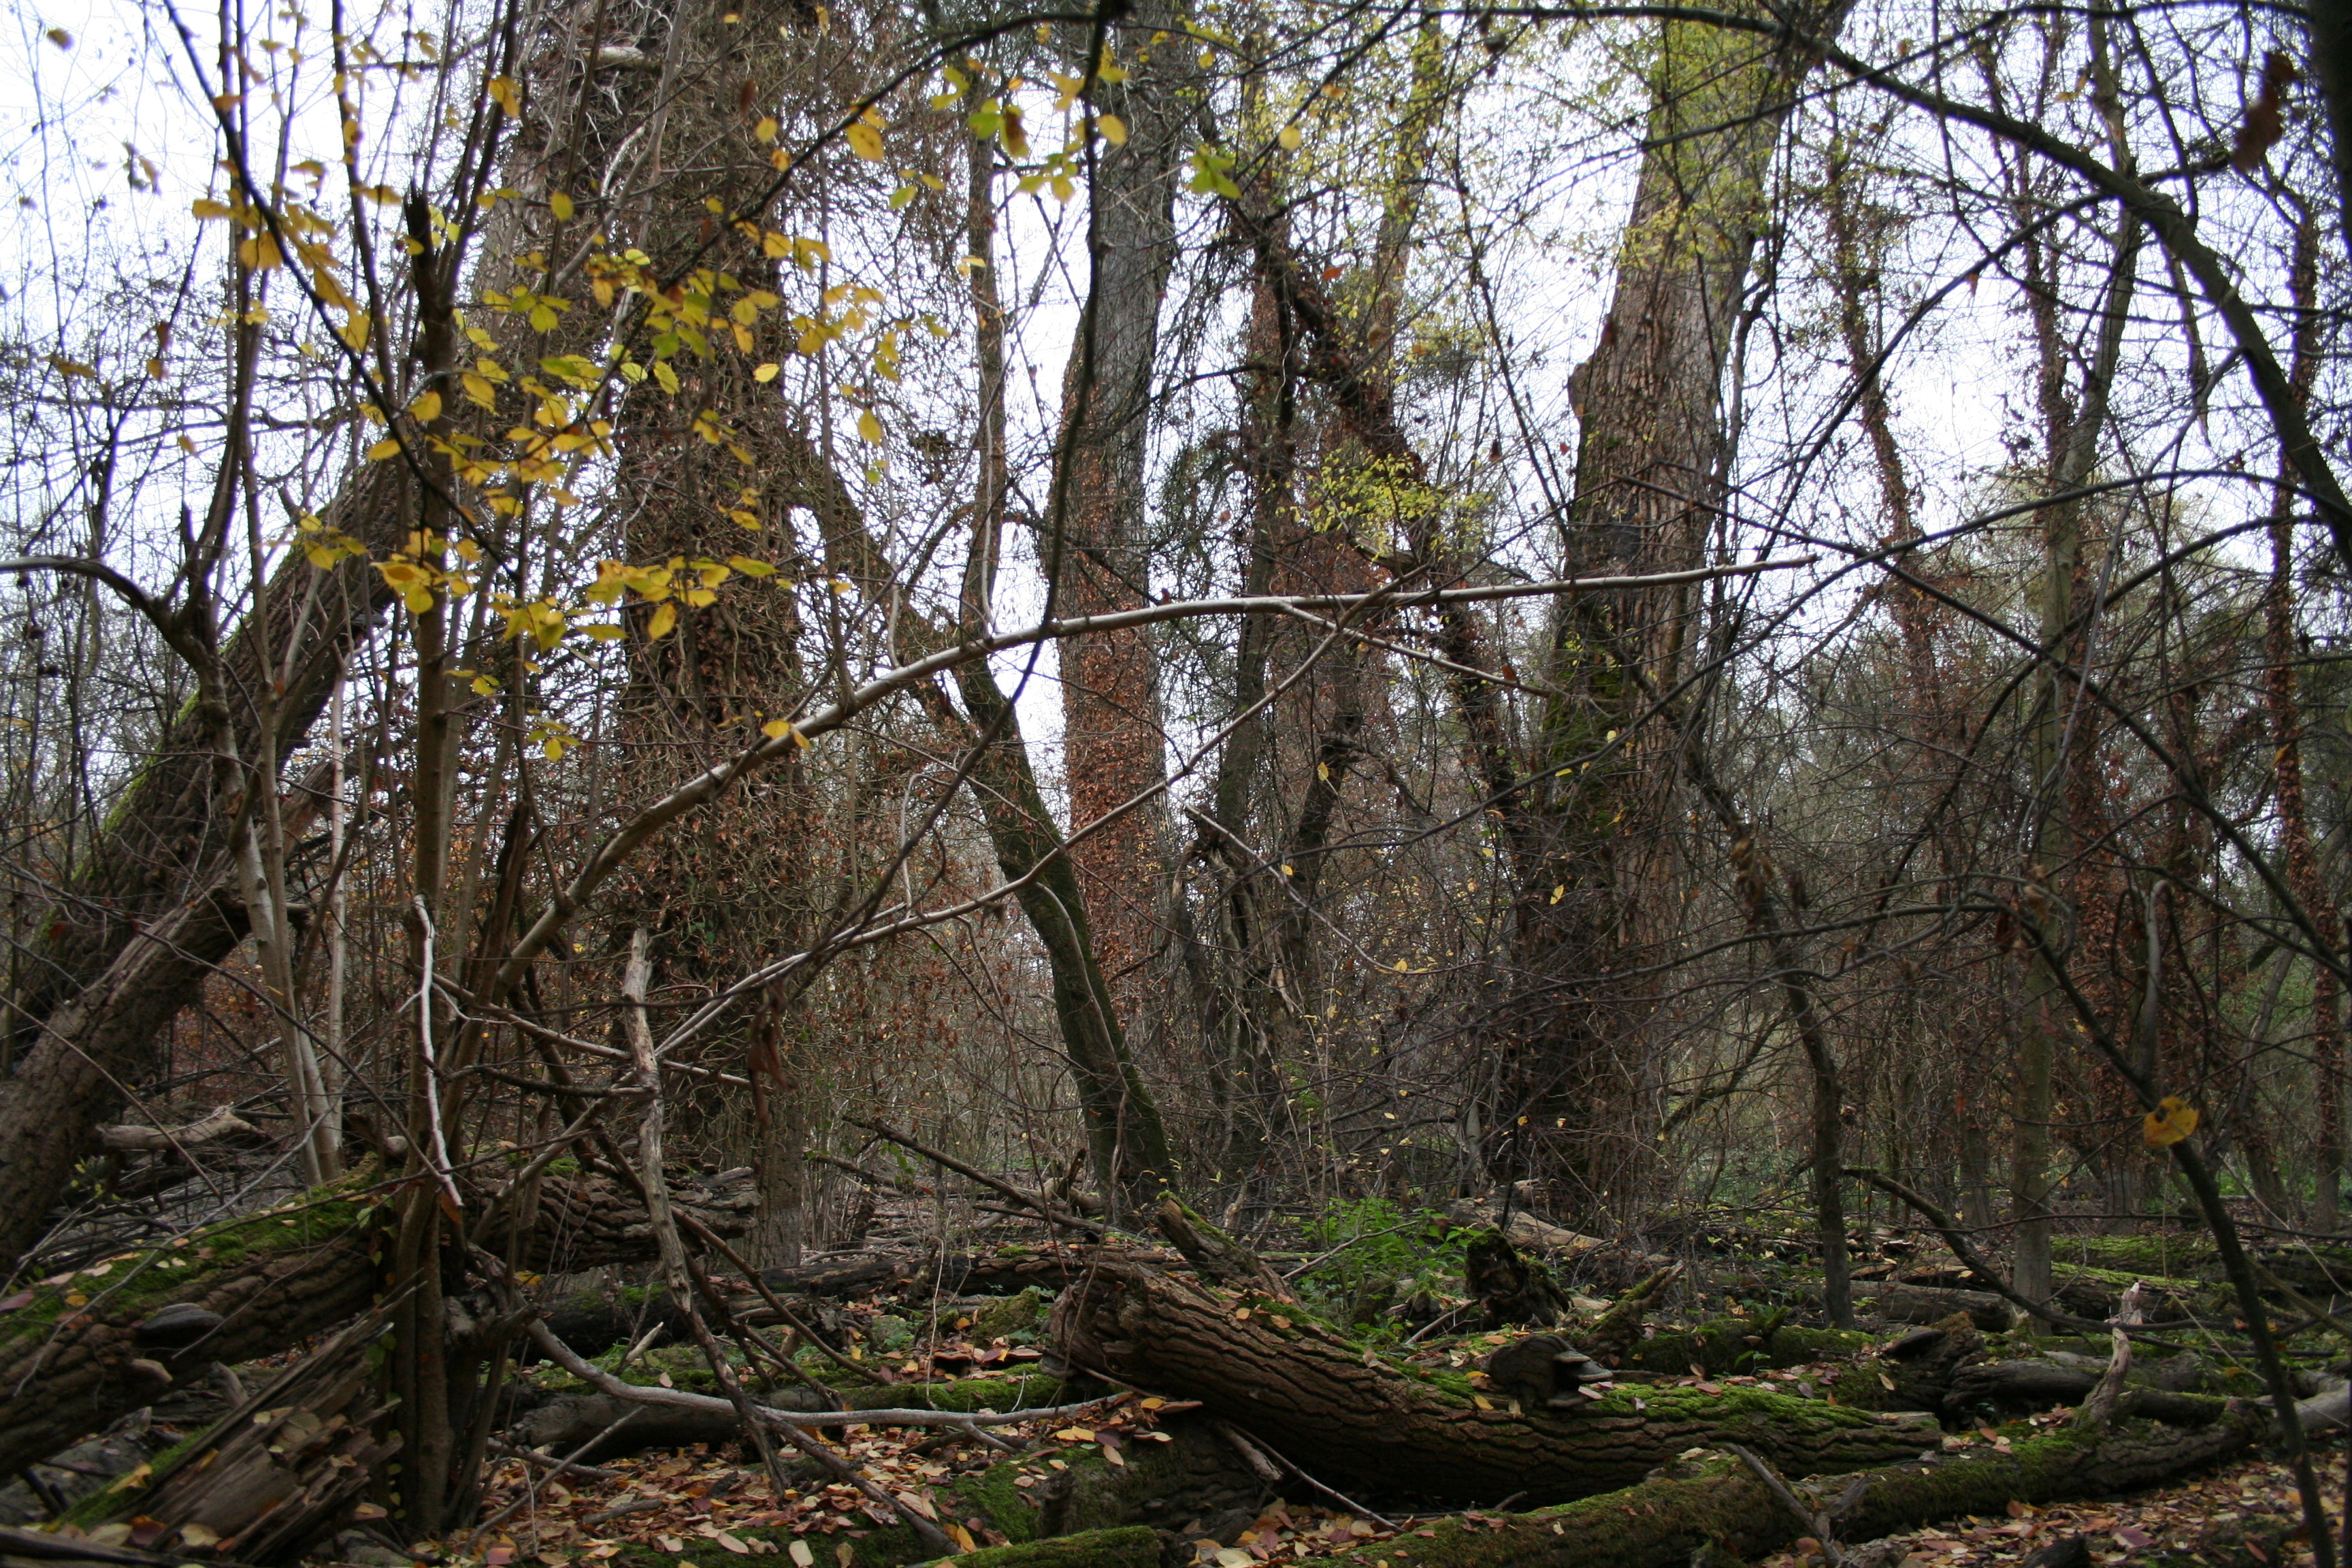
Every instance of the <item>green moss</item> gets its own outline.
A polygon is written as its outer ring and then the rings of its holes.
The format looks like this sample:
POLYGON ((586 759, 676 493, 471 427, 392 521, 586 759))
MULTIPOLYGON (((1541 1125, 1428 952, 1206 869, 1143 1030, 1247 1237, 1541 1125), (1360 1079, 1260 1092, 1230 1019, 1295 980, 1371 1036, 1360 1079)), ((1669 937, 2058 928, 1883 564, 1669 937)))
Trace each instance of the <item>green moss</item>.
POLYGON ((210 1280, 263 1257, 326 1243, 370 1221, 380 1203, 373 1166, 312 1191, 289 1205, 223 1223, 124 1261, 121 1257, 33 1289, 31 1302, 0 1318, 0 1352, 30 1335, 45 1335, 66 1314, 86 1310, 119 1323, 136 1321, 163 1303, 201 1295, 210 1280))
POLYGON ((1016 1295, 990 1303, 974 1313, 968 1331, 974 1343, 984 1345, 994 1339, 1034 1334, 1044 1326, 1047 1302, 1037 1288, 1032 1285, 1016 1295))

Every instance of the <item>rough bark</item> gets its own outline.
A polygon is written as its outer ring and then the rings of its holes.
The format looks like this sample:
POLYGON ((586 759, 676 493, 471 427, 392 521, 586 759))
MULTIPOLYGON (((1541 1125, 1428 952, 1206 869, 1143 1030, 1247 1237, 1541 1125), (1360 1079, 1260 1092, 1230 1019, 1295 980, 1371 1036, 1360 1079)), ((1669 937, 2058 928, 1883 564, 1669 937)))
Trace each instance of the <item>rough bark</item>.
POLYGON ((1301 1312, 1259 1298, 1244 1300, 1108 1258, 1066 1292, 1053 1317, 1054 1335, 1073 1365, 1202 1401, 1210 1412, 1261 1435, 1282 1452, 1314 1455, 1318 1468, 1402 1484, 1423 1494, 1496 1500, 1517 1493, 1545 1500, 1579 1497, 1628 1484, 1692 1445, 1728 1439, 1754 1445, 1794 1474, 1857 1469, 1914 1454, 1935 1438, 1856 1412, 1752 1388, 1714 1394, 1681 1388, 1618 1389, 1575 1415, 1520 1414, 1487 1400, 1459 1376, 1393 1364, 1301 1312))
POLYGON ((383 1314, 372 1313, 286 1370, 226 1414, 196 1441, 176 1447, 144 1481, 108 1493, 108 1516, 150 1544, 213 1545, 220 1557, 252 1564, 290 1561, 334 1523, 370 1480, 373 1469, 398 1449, 398 1434, 379 1437, 370 1431, 381 1414, 368 1392, 373 1382, 367 1352, 386 1330, 383 1314), (188 1533, 198 1528, 215 1540, 188 1533))
MULTIPOLYGON (((1385 1560, 1398 1568, 1682 1568, 1709 1551, 1749 1561, 1786 1546, 1808 1532, 1745 1466, 1724 1460, 1704 1466, 1696 1475, 1654 1479, 1559 1507, 1517 1515, 1452 1518, 1398 1540, 1350 1549, 1327 1560, 1354 1565, 1385 1560)), ((2039 1505, 2166 1482, 2241 1452, 2262 1439, 2267 1426, 2252 1409, 2238 1405, 2224 1418, 2194 1429, 2133 1422, 2094 1436, 2068 1433, 2015 1439, 2009 1453, 1983 1447, 1874 1471, 1824 1487, 1821 1508, 1859 1480, 1860 1494, 1839 1516, 1838 1533, 1847 1541, 1865 1541, 1964 1514, 1997 1515, 2012 1501, 2039 1505)))
MULTIPOLYGON (((220 1362, 233 1364, 273 1353, 343 1321, 372 1303, 381 1280, 375 1218, 383 1198, 355 1180, 320 1191, 298 1205, 232 1221, 147 1253, 121 1258, 38 1286, 0 1322, 0 1474, 11 1473, 152 1400, 162 1388, 220 1362), (156 1317, 167 1306, 215 1314, 217 1322, 160 1336, 156 1317)), ((545 1179, 539 1215, 513 1262, 536 1272, 644 1260, 655 1251, 644 1210, 601 1177, 545 1179)), ((742 1188, 679 1201, 720 1235, 740 1235, 753 1197, 742 1188)))
MULTIPOLYGON (((1176 250, 1173 204, 1181 161, 1191 143, 1198 69, 1189 50, 1154 48, 1123 82, 1096 88, 1098 110, 1119 116, 1129 129, 1124 146, 1106 150, 1089 185, 1090 290, 1087 352, 1074 356, 1065 403, 1066 463, 1059 475, 1063 538, 1051 546, 1061 568, 1061 606, 1067 614, 1091 615, 1139 606, 1149 599, 1150 551, 1143 504, 1158 317, 1176 250)), ((1060 647, 1067 778, 1073 826, 1093 821, 1166 781, 1157 655, 1149 630, 1135 629, 1069 638, 1060 647)), ((1167 879, 1165 805, 1157 799, 1090 837, 1071 851, 1089 908, 1097 950, 1122 1028, 1134 1026, 1148 987, 1139 971, 1160 943, 1167 879)), ((1178 26, 1175 10, 1163 0, 1145 0, 1126 20, 1135 37, 1178 26)))

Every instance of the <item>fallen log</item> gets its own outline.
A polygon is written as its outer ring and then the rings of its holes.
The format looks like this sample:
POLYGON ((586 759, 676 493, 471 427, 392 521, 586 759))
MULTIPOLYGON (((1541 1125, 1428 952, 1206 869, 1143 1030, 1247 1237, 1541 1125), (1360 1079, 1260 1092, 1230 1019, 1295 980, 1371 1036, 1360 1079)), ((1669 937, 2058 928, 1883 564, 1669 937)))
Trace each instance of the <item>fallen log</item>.
POLYGON ((382 1413, 367 1393, 374 1381, 366 1352, 387 1331, 383 1314, 373 1311, 277 1376, 193 1442, 179 1445, 142 1478, 139 1472, 93 1500, 106 1511, 103 1523, 76 1512, 91 1539, 200 1552, 257 1564, 289 1563, 334 1525, 372 1480, 373 1469, 400 1447, 396 1430, 378 1438, 370 1430, 382 1413))
MULTIPOLYGON (((382 1279, 371 1255, 377 1208, 386 1195, 363 1171, 279 1208, 227 1221, 142 1253, 125 1254, 39 1283, 0 1307, 0 1474, 11 1474, 152 1401, 161 1391, 218 1363, 235 1364, 269 1355, 344 1323, 371 1304, 382 1279)), ((639 1204, 602 1176, 544 1177, 536 1223, 525 1233, 519 1265, 537 1270, 643 1260, 655 1246, 639 1204)), ((756 1197, 746 1183, 737 1192, 680 1187, 677 1203, 720 1234, 740 1235, 756 1197)))
MULTIPOLYGON (((2002 1297, 1988 1292, 1893 1283, 1881 1289, 1872 1304, 1876 1314, 1885 1321, 1927 1324, 1938 1322, 1962 1312, 1979 1329, 1993 1332, 2008 1328, 2013 1312, 2002 1297)), ((1857 1300, 1865 1299, 1864 1291, 1856 1290, 1857 1300)))
POLYGON ((1514 1410, 1477 1392, 1462 1373, 1393 1363, 1296 1308, 1221 1291, 1106 1258, 1057 1302, 1051 1331, 1071 1364, 1137 1385, 1178 1394, 1323 1470, 1379 1481, 1423 1495, 1477 1500, 1523 1495, 1546 1502, 1621 1488, 1693 1446, 1730 1439, 1759 1447, 1785 1469, 1802 1474, 1864 1469, 1916 1454, 1937 1436, 1860 1412, 1751 1387, 1710 1394, 1689 1388, 1612 1388, 1578 1411, 1514 1410))
MULTIPOLYGON (((651 1448, 730 1441, 740 1436, 740 1419, 728 1402, 654 1405, 600 1390, 564 1394, 528 1407, 507 1428, 508 1439, 519 1447, 568 1454, 592 1444, 577 1457, 588 1463, 651 1448), (613 1432, 614 1424, 634 1407, 638 1413, 626 1426, 613 1432)), ((853 1385, 836 1388, 844 1410, 865 1410, 912 1406, 959 1413, 1007 1412, 1052 1406, 1062 1399, 1064 1384, 1058 1378, 1037 1375, 961 1379, 947 1383, 853 1385)), ((806 1387, 779 1387, 757 1394, 762 1405, 804 1415, 828 1408, 806 1387)))
MULTIPOLYGON (((1722 1458, 1691 1468, 1697 1473, 1659 1479, 1560 1506, 1517 1515, 1465 1515, 1414 1530, 1400 1539, 1357 1547, 1317 1560, 1360 1568, 1385 1560, 1395 1568, 1684 1568, 1707 1552, 1746 1561, 1784 1548, 1809 1532, 1746 1466, 1722 1458)), ((2168 1481, 2242 1452, 2264 1438, 2271 1426, 2256 1407, 2235 1401, 2222 1418, 2193 1430, 2138 1421, 2094 1434, 2062 1431, 2012 1439, 2006 1453, 1987 1444, 1796 1489, 1815 1510, 1835 1512, 1841 1537, 1864 1542, 1964 1514, 1998 1515, 2012 1501, 2038 1505, 2122 1491, 2168 1481)))
POLYGON ((1686 1330, 1664 1331, 1631 1344, 1622 1361, 1625 1366, 1676 1376, 1695 1370, 1702 1375, 1719 1376, 1767 1367, 1780 1368, 1851 1358, 1872 1349, 1873 1336, 1860 1331, 1807 1328, 1756 1319, 1716 1319, 1686 1330))

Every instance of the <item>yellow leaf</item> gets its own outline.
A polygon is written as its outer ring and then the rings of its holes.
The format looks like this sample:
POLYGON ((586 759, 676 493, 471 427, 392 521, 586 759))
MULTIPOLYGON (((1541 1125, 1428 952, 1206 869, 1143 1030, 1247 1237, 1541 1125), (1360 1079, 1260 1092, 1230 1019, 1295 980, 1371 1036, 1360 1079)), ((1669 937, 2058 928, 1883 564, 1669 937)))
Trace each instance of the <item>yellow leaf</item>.
POLYGON ((1297 150, 1302 143, 1302 133, 1297 126, 1289 125, 1282 128, 1277 136, 1278 144, 1285 150, 1297 150))
POLYGON ((428 390, 418 396, 412 405, 410 412, 420 424, 428 424, 438 418, 442 411, 443 400, 439 391, 428 390))
POLYGON ((491 79, 488 85, 488 91, 495 102, 509 118, 520 118, 520 90, 517 82, 510 77, 501 75, 491 79))
POLYGON ((649 640, 658 640, 667 635, 675 626, 677 616, 676 604, 666 602, 659 605, 647 624, 646 634, 649 640))
POLYGON ((1070 1442, 1092 1442, 1097 1435, 1090 1429, 1075 1426, 1055 1431, 1053 1435, 1056 1439, 1070 1442))
POLYGON ((1555 905, 1564 899, 1566 890, 1565 884, 1556 886, 1549 902, 1555 905))
POLYGON ((772 563, 738 555, 730 555, 726 563, 740 574, 758 578, 772 576, 776 569, 772 563))
POLYGON ((209 198, 199 198, 192 203, 191 212, 198 220, 211 220, 225 219, 231 216, 232 209, 226 204, 209 198))
POLYGON ((1104 138, 1115 146, 1122 146, 1126 144, 1129 133, 1122 120, 1115 114, 1104 113, 1097 117, 1097 125, 1104 138))
POLYGON ((755 139, 763 143, 771 143, 776 141, 780 129, 777 120, 772 117, 763 117, 755 127, 755 139))
POLYGON ((858 432, 863 438, 870 443, 880 444, 885 438, 884 427, 878 418, 871 411, 862 412, 857 424, 858 432))
POLYGON ((593 623, 577 626, 574 629, 594 640, 603 641, 613 641, 621 639, 625 634, 624 627, 608 623, 593 623))
POLYGON ((550 207, 554 216, 560 221, 568 221, 573 216, 575 209, 572 200, 567 194, 556 192, 550 195, 550 207))
POLYGON ((401 449, 400 442, 395 438, 388 437, 371 446, 365 454, 368 460, 374 461, 383 460, 397 455, 401 449))
POLYGON ((779 363, 772 362, 761 363, 753 372, 755 380, 762 384, 774 381, 780 374, 781 368, 779 363))
POLYGON ((61 27, 53 27, 47 30, 45 36, 52 44, 61 49, 71 49, 74 41, 70 32, 61 27))
POLYGON ((2194 1131, 2200 1121, 2200 1112, 2178 1097, 2167 1096, 2160 1102, 2158 1111, 2149 1113, 2145 1119, 2144 1136, 2147 1146, 2152 1149, 2162 1149, 2180 1142, 2194 1131))
POLYGON ((885 155, 881 132, 872 125, 861 121, 850 126, 845 135, 852 149, 858 156, 868 161, 881 162, 885 155))
POLYGON ((788 720, 779 719, 769 721, 762 726, 762 734, 772 740, 783 738, 795 733, 794 728, 788 720))

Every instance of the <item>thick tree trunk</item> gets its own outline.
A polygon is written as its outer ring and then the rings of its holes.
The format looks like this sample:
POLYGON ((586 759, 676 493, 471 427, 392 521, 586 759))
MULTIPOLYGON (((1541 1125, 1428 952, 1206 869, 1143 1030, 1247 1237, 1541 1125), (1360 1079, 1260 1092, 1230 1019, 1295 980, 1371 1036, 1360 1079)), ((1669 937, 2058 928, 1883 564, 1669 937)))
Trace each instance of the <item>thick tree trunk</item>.
MULTIPOLYGON (((1729 448, 1719 390, 1738 342, 1741 300, 1758 237, 1768 224, 1771 160, 1797 89, 1815 63, 1802 50, 1730 33, 1698 19, 1661 21, 1647 144, 1620 252, 1614 292, 1598 344, 1570 383, 1580 429, 1566 564, 1575 573, 1650 572, 1699 565, 1722 512, 1729 448)), ((1509 1089, 1533 1133, 1537 1171, 1622 1197, 1633 1191, 1618 1148, 1649 1142, 1623 1137, 1636 1083, 1611 1014, 1641 999, 1586 978, 1629 963, 1624 949, 1659 940, 1672 914, 1675 749, 1660 726, 1640 727, 1651 706, 1685 673, 1696 605, 1687 588, 1566 600, 1554 610, 1550 659, 1554 687, 1530 807, 1543 818, 1544 851, 1521 880, 1517 942, 1528 985, 1509 1089)), ((1780 16, 1817 37, 1836 37, 1850 0, 1815 0, 1780 16)))
MULTIPOLYGON (((147 1253, 121 1258, 35 1289, 22 1305, 0 1319, 0 1474, 10 1474, 153 1399, 161 1389, 217 1363, 235 1363, 270 1354, 335 1326, 369 1306, 383 1281, 382 1236, 373 1222, 383 1199, 353 1181, 319 1191, 299 1205, 238 1219, 147 1253)), ((514 1263, 541 1272, 650 1258, 656 1247, 643 1206, 602 1177, 544 1179, 538 1215, 514 1263)), ((754 1197, 740 1186, 680 1194, 677 1202, 719 1235, 740 1235, 754 1197)))
POLYGON ((1499 1394, 1491 1400, 1456 1375, 1394 1365, 1294 1309, 1264 1298, 1238 1298, 1109 1258, 1065 1293, 1053 1318, 1055 1336, 1074 1365, 1203 1402, 1210 1412, 1261 1435, 1278 1450, 1331 1471, 1397 1484, 1421 1493, 1493 1501, 1519 1493, 1541 1500, 1568 1500, 1626 1485, 1692 1446, 1728 1440, 1752 1444, 1797 1474, 1857 1469, 1916 1455, 1937 1438, 1862 1413, 1753 1388, 1716 1396, 1687 1388, 1617 1389, 1573 1414, 1513 1412, 1499 1394))

